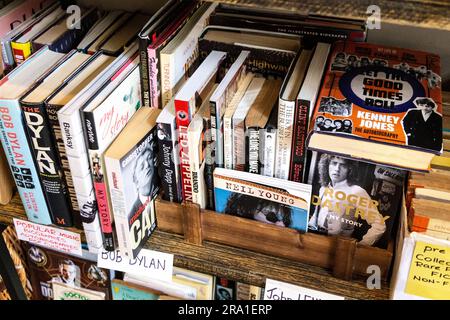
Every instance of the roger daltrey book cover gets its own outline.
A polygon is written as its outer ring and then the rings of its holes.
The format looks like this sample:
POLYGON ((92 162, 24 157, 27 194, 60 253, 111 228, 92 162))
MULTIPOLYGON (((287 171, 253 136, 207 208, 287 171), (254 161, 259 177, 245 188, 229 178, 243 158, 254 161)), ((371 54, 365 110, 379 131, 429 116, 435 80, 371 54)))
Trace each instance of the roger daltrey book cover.
POLYGON ((310 130, 312 131, 308 141, 308 147, 316 151, 336 153, 353 158, 386 165, 413 170, 428 171, 431 159, 442 151, 442 107, 440 65, 440 57, 432 53, 374 45, 365 43, 339 42, 335 46, 329 60, 328 68, 315 109, 310 130))
POLYGON ((402 199, 402 192, 406 172, 401 170, 357 161, 330 154, 314 152, 312 156, 308 183, 312 185, 312 195, 309 225, 310 230, 329 235, 337 235, 356 238, 360 244, 385 248, 387 247, 402 199))
POLYGON ((292 228, 304 233, 307 232, 307 227, 309 210, 311 195, 311 186, 306 184, 292 182, 280 179, 238 171, 220 168, 216 168, 214 172, 214 183, 216 211, 220 213, 224 213, 255 220, 284 227, 292 228))

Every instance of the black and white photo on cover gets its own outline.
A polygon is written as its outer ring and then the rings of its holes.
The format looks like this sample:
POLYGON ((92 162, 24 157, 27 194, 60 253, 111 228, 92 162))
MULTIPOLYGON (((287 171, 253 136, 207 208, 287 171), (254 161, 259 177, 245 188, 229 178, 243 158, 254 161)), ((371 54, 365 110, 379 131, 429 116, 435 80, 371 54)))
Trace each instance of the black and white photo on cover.
POLYGON ((309 229, 324 234, 356 238, 360 244, 383 247, 387 245, 390 230, 400 203, 404 173, 398 170, 352 160, 335 155, 320 153, 314 153, 311 162, 309 180, 313 187, 313 196, 310 212, 309 229))
POLYGON ((407 145, 438 151, 441 151, 442 147, 442 116, 436 112, 437 106, 433 99, 426 97, 419 97, 414 102, 416 108, 409 109, 402 121, 403 128, 407 138, 407 145))
POLYGON ((319 112, 328 113, 329 113, 335 116, 351 116, 352 112, 352 106, 351 102, 346 99, 342 100, 338 100, 333 97, 322 97, 321 100, 319 107, 319 112))
POLYGON ((156 139, 145 139, 145 145, 141 146, 139 152, 132 161, 130 161, 124 169, 123 175, 125 187, 124 192, 129 193, 124 196, 128 199, 135 199, 132 204, 128 214, 129 219, 135 215, 143 206, 147 206, 145 210, 152 210, 148 205, 153 199, 158 189, 158 180, 157 167, 158 163, 156 155, 155 157, 156 139))
POLYGON ((316 118, 315 127, 315 131, 328 132, 347 133, 351 134, 352 133, 353 125, 352 121, 349 119, 337 119, 335 120, 327 118, 323 116, 319 116, 316 118))

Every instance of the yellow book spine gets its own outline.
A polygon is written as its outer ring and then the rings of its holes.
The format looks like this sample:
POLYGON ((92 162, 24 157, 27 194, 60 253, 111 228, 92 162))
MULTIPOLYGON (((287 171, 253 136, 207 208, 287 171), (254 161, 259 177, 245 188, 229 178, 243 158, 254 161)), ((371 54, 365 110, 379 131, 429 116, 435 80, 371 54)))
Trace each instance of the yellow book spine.
POLYGON ((11 41, 11 45, 13 52, 14 58, 17 65, 21 64, 23 62, 31 55, 32 51, 32 46, 31 42, 22 43, 12 42, 11 41))

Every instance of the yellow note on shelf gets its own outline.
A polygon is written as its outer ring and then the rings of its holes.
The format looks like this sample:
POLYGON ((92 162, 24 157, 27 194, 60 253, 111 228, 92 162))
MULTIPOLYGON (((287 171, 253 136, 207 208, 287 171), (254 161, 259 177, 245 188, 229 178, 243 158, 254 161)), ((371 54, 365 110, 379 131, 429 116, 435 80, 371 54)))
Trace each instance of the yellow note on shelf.
POLYGON ((415 246, 410 269, 405 289, 406 293, 426 298, 438 300, 441 299, 450 299, 450 247, 426 243, 424 242, 418 241, 415 246))

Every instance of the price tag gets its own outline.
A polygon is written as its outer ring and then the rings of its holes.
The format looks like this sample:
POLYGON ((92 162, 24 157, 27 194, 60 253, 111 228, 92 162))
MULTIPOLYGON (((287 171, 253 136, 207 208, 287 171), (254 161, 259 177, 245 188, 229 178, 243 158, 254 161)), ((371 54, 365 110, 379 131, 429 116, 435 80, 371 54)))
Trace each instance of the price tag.
POLYGON ((139 254, 135 259, 130 259, 118 250, 112 252, 101 250, 98 254, 98 266, 100 267, 123 272, 127 272, 136 275, 141 275, 164 281, 172 282, 173 266, 173 255, 145 249, 142 249, 139 254))
POLYGON ((33 223, 28 221, 24 221, 19 219, 14 219, 15 228, 19 239, 33 244, 39 246, 76 256, 82 256, 81 239, 79 234, 62 229, 33 223))
POLYGON ((433 244, 417 241, 415 247, 411 262, 409 273, 405 289, 405 293, 427 298, 432 299, 450 299, 450 247, 433 244))
POLYGON ((344 300, 344 297, 306 288, 270 279, 267 279, 265 289, 264 296, 264 300, 344 300))

